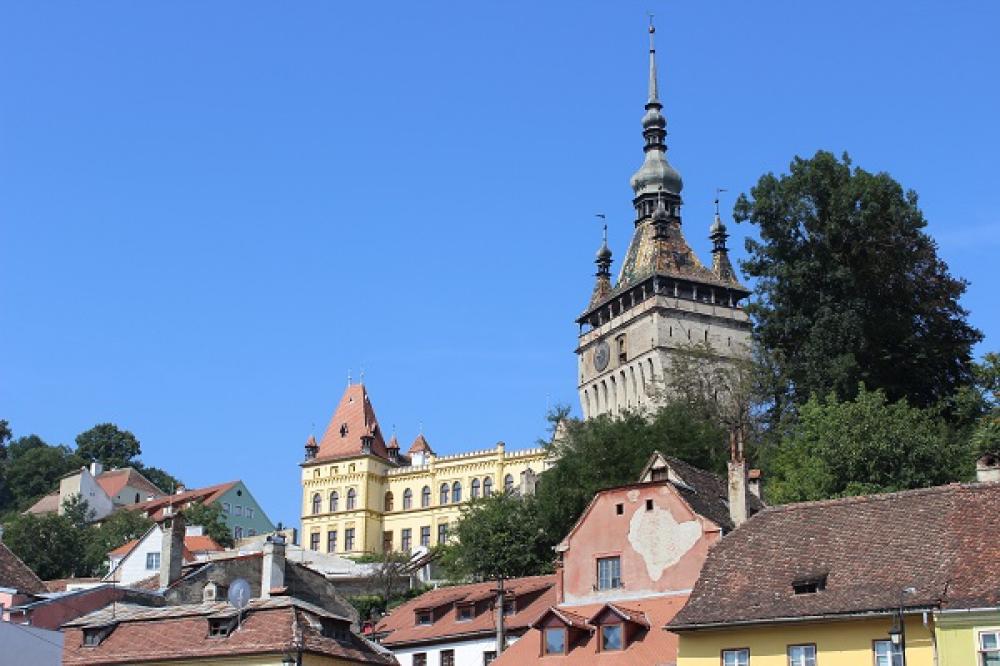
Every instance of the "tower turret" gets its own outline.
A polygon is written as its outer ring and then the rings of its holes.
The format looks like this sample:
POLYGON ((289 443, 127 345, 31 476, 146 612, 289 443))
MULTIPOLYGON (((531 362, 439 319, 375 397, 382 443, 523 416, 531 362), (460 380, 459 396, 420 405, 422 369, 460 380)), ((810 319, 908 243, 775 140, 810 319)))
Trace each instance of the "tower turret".
POLYGON ((728 249, 726 243, 728 236, 727 230, 721 219, 719 208, 720 204, 719 193, 726 190, 718 189, 716 193, 715 204, 715 217, 710 229, 709 237, 713 243, 712 256, 712 272, 716 277, 724 282, 739 284, 736 275, 728 255, 728 249))
POLYGON ((596 281, 590 302, 590 307, 604 300, 612 291, 611 276, 612 253, 607 242, 607 225, 605 224, 603 228, 603 242, 596 255, 595 262, 597 266, 596 281))

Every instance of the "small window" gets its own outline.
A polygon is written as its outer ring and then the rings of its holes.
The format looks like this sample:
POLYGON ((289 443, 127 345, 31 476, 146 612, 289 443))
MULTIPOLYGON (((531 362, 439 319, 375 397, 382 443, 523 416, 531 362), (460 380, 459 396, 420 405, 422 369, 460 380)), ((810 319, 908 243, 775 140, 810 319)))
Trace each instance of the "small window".
POLYGON ((788 646, 787 652, 788 654, 789 666, 816 666, 816 646, 811 644, 809 645, 794 645, 788 646))
POLYGON ((460 503, 462 500, 462 486, 460 482, 457 481, 452 484, 452 503, 460 503))
POLYGON ((455 654, 453 649, 449 649, 447 650, 442 650, 440 653, 440 666, 455 666, 455 654))
POLYGON ((432 624, 432 612, 429 610, 421 610, 416 612, 416 625, 428 625, 432 624))
POLYGON ((160 566, 160 552, 151 552, 146 554, 146 570, 158 570, 160 566))
POLYGON ((412 528, 403 528, 401 531, 401 548, 402 552, 407 553, 411 552, 412 546, 412 528))
POLYGON ((394 498, 393 493, 390 491, 385 493, 384 500, 384 512, 392 512, 394 509, 394 498))
POLYGON ((339 510, 339 494, 336 490, 330 493, 329 500, 329 512, 335 512, 339 510))
POLYGON ((503 616, 511 616, 515 614, 516 610, 516 599, 512 598, 508 598, 504 600, 503 609, 503 616))
POLYGON ((231 618, 211 618, 209 621, 209 637, 217 637, 215 638, 225 637, 229 635, 236 624, 236 617, 231 618))
POLYGON ((430 547, 430 526, 422 526, 420 529, 420 545, 426 547, 430 547))
POLYGON ((440 505, 447 505, 449 501, 450 493, 450 488, 447 483, 443 483, 440 488, 440 496, 439 501, 440 505))
POLYGON ((393 531, 384 531, 383 536, 383 542, 382 546, 385 553, 389 553, 393 551, 393 531))
POLYGON ((243 507, 240 505, 235 505, 234 508, 234 512, 233 512, 235 516, 242 516, 243 514, 243 507))
POLYGON ((507 474, 504 478, 504 489, 505 493, 509 493, 513 492, 514 484, 513 475, 507 474))
POLYGON ((980 654, 980 663, 984 666, 995 666, 1000 665, 1000 630, 982 631, 978 636, 978 650, 980 654))
POLYGON ((246 507, 245 510, 245 517, 252 518, 250 519, 254 518, 254 509, 250 507, 246 507))
POLYGON ((652 511, 654 506, 654 503, 652 499, 648 499, 645 501, 646 511, 652 511))
POLYGON ((623 625, 619 624, 601 625, 601 651, 614 651, 623 649, 623 642, 622 633, 623 625))
POLYGON ((615 507, 616 511, 616 515, 623 515, 624 510, 624 506, 623 503, 617 503, 615 507))
POLYGON ((356 500, 357 494, 355 489, 352 488, 347 491, 346 508, 348 510, 352 510, 356 508, 356 500))
POLYGON ((816 593, 825 589, 826 585, 826 575, 822 576, 797 580, 792 583, 793 590, 796 595, 816 593))
POLYGON ((355 548, 355 528, 347 528, 344 530, 345 534, 345 552, 353 552, 355 548))
POLYGON ((481 484, 480 479, 476 478, 471 481, 471 498, 475 499, 479 498, 481 489, 481 484))
POLYGON ((749 649, 727 649, 722 651, 722 666, 749 666, 749 649))
POLYGON ((337 530, 331 530, 327 532, 327 553, 335 553, 337 545, 337 530))
POLYGON ((427 657, 426 653, 414 653, 412 662, 413 666, 427 666, 427 657))
POLYGON ((483 666, 491 666, 497 657, 496 651, 485 651, 483 654, 483 666))
POLYGON ((429 507, 431 502, 431 491, 429 486, 424 486, 421 492, 421 507, 424 508, 429 507))
POLYGON ((613 557, 598 558, 597 563, 598 590, 603 590, 616 589, 622 587, 620 561, 620 556, 613 557))
POLYGON ((234 535, 234 539, 241 539, 243 536, 243 528, 240 526, 235 526, 233 531, 234 535))
POLYGON ((257 535, 257 531, 254 529, 252 528, 248 530, 247 535, 251 537, 255 536, 257 535))
MULTIPOLYGON (((875 666, 903 666, 903 656, 900 647, 895 645, 889 640, 877 640, 873 645, 875 666)), ((995 663, 1000 664, 1000 653, 995 663)), ((988 660, 984 664, 991 664, 988 660)))
POLYGON ((114 627, 112 626, 102 626, 104 627, 84 628, 83 643, 85 647, 97 647, 111 633, 114 627))
POLYGON ((321 510, 321 497, 319 493, 315 493, 312 498, 312 514, 319 514, 321 510))
POLYGON ((466 604, 458 606, 457 611, 457 621, 467 621, 471 620, 474 616, 474 606, 471 604, 466 604))
POLYGON ((222 504, 222 512, 226 514, 230 514, 230 503, 226 502, 225 502, 223 503, 222 504))
POLYGON ((320 532, 313 532, 310 536, 310 549, 317 552, 319 551, 320 541, 320 532))
POLYGON ((549 655, 561 655, 566 653, 566 629, 561 627, 547 627, 544 631, 544 654, 549 655))
POLYGON ((492 477, 485 477, 483 481, 483 496, 486 497, 492 495, 493 489, 493 482, 492 477))
POLYGON ((448 538, 448 523, 442 523, 438 525, 437 544, 442 545, 446 543, 448 538))
POLYGON ((403 497, 403 510, 410 510, 412 507, 412 502, 413 494, 411 489, 408 488, 404 490, 403 497))

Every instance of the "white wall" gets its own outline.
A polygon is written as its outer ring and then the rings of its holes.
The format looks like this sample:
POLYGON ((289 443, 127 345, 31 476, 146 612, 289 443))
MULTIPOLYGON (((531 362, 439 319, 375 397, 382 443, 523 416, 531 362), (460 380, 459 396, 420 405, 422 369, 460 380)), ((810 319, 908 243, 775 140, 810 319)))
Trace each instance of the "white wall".
POLYGON ((62 656, 63 634, 59 631, 54 631, 0 621, 0 648, 2 648, 2 663, 6 666, 60 666, 62 656))
POLYGON ((162 531, 158 525, 150 529, 131 552, 124 558, 118 568, 110 573, 105 580, 112 580, 112 574, 115 581, 127 585, 159 573, 159 568, 153 569, 146 569, 147 554, 153 552, 160 553, 162 545, 162 531))
MULTIPOLYGON (((413 654, 423 653, 427 655, 427 666, 440 666, 440 654, 441 650, 454 649, 456 666, 483 666, 483 658, 484 652, 496 650, 496 642, 494 638, 482 639, 448 643, 441 643, 416 647, 396 648, 389 648, 401 666, 413 666, 413 654)), ((513 644, 518 638, 515 637, 508 637, 508 646, 513 644)))

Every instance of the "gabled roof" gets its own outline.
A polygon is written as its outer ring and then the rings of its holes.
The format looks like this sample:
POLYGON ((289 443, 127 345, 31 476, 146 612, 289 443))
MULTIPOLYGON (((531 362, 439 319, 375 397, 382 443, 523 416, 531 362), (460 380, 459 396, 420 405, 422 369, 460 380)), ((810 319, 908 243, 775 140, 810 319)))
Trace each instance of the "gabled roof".
POLYGON ((534 621, 529 626, 532 628, 540 628, 543 624, 544 620, 550 615, 554 616, 567 626, 586 631, 593 631, 594 627, 590 623, 589 618, 576 613, 571 609, 554 606, 547 609, 534 621))
POLYGON ((40 594, 48 591, 43 581, 19 558, 4 544, 0 541, 0 587, 13 589, 25 594, 40 594))
POLYGON ((623 603, 613 603, 609 602, 602 607, 596 612, 592 614, 588 621, 591 624, 595 624, 596 620, 607 611, 626 621, 647 628, 651 625, 642 610, 638 608, 633 608, 623 603))
POLYGON ((37 514, 57 513, 60 503, 60 495, 58 491, 48 494, 37 500, 33 505, 26 509, 24 513, 37 514))
POLYGON ((124 508, 128 510, 141 511, 154 520, 162 519, 162 511, 164 507, 171 505, 180 508, 190 503, 198 502, 209 505, 215 502, 225 493, 236 485, 238 480, 197 489, 181 492, 126 506, 124 508))
POLYGON ((431 447, 422 433, 419 433, 407 451, 408 455, 416 453, 424 453, 433 454, 431 447))
POLYGON ((317 456, 306 464, 362 455, 362 437, 371 437, 371 454, 383 458, 389 458, 380 428, 364 384, 352 384, 347 387, 320 441, 317 456))
POLYGON ((127 485, 149 494, 158 495, 166 494, 133 467, 127 467, 119 469, 110 470, 97 475, 95 479, 99 485, 109 497, 114 497, 127 485))
POLYGON ((671 624, 671 629, 782 621, 859 613, 890 612, 900 605, 901 590, 912 587, 914 592, 903 595, 902 602, 908 608, 967 608, 1000 606, 1000 520, 1000 484, 953 485, 877 495, 792 504, 764 509, 712 548, 689 602, 671 624), (815 581, 820 591, 796 594, 792 584, 815 581))
MULTIPOLYGON (((373 630, 375 634, 383 635, 382 644, 389 646, 420 643, 432 643, 495 633, 494 614, 488 610, 489 600, 494 598, 495 580, 481 583, 444 587, 429 591, 397 607, 379 621, 373 630), (458 621, 456 606, 477 602, 477 611, 471 620, 458 621), (415 611, 435 609, 431 625, 415 625, 415 611)), ((531 621, 555 602, 555 575, 544 575, 506 580, 503 587, 515 597, 515 614, 506 617, 506 628, 515 634, 527 629, 531 621)))

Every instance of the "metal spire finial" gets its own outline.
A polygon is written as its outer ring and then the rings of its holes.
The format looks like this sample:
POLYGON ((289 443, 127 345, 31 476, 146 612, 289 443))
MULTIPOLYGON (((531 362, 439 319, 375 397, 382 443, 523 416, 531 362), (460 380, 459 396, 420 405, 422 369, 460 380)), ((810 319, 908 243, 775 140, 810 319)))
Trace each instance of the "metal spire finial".
POLYGON ((350 386, 352 385, 352 376, 351 371, 352 370, 348 369, 347 378, 347 385, 350 386))
POLYGON ((717 187, 715 190, 715 197, 714 201, 715 207, 715 214, 717 218, 720 216, 720 194, 729 190, 717 187))
POLYGON ((650 12, 649 17, 649 97, 648 102, 658 102, 658 87, 655 54, 655 46, 654 42, 655 28, 653 21, 653 14, 650 12))

